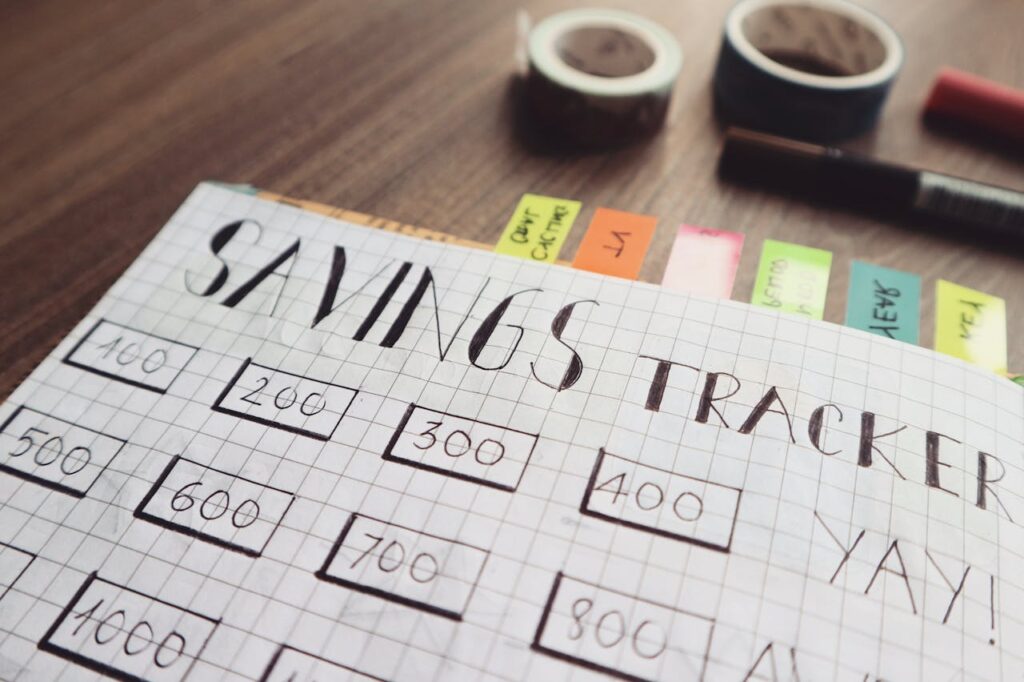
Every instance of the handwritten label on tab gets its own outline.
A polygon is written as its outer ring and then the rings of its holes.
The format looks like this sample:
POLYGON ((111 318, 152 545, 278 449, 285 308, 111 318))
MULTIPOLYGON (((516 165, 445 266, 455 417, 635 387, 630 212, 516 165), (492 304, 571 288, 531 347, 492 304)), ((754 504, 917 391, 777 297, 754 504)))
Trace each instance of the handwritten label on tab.
POLYGON ((581 207, 581 202, 526 193, 521 199, 495 249, 497 253, 515 256, 533 261, 550 263, 555 261, 581 207))
POLYGON ((947 281, 939 280, 936 286, 936 316, 935 349, 999 373, 1005 373, 1007 368, 1007 338, 1005 301, 1000 298, 947 281))
POLYGON ((685 225, 680 225, 673 245, 661 285, 671 289, 713 298, 730 299, 744 241, 744 235, 740 233, 685 225))
POLYGON ((657 217, 636 214, 605 208, 598 208, 588 228, 573 262, 574 268, 630 279, 637 279, 657 223, 657 217))
POLYGON ((916 344, 919 336, 920 299, 921 281, 916 275, 859 261, 852 261, 846 316, 847 326, 890 338, 916 344))
POLYGON ((752 298, 753 304, 806 316, 818 320, 823 318, 832 254, 824 250, 773 240, 765 240, 752 298))

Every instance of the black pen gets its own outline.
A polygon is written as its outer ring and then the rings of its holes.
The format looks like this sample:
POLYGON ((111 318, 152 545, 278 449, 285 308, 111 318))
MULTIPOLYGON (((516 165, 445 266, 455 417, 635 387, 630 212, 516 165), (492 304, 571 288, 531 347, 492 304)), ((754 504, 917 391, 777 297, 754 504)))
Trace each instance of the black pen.
POLYGON ((840 204, 906 217, 925 217, 932 224, 978 228, 1002 240, 1024 245, 1024 193, 943 174, 896 165, 836 149, 742 129, 732 128, 727 131, 719 166, 719 173, 727 179, 772 187, 827 200, 840 204))

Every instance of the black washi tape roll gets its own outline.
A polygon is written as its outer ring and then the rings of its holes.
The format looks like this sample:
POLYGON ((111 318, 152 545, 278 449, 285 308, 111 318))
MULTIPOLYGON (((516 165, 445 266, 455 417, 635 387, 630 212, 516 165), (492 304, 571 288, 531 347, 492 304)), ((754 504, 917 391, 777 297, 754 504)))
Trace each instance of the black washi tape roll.
POLYGON ((715 104, 721 117, 733 124, 816 141, 836 140, 860 134, 873 127, 903 61, 904 51, 898 35, 878 16, 846 0, 740 0, 728 15, 714 80, 715 104))
POLYGON ((529 107, 535 119, 544 127, 562 136, 571 143, 592 146, 614 145, 650 135, 663 125, 674 85, 681 69, 682 54, 677 41, 666 29, 644 18, 627 12, 598 9, 577 9, 556 14, 542 20, 529 34, 527 50, 529 62, 526 90, 529 107))

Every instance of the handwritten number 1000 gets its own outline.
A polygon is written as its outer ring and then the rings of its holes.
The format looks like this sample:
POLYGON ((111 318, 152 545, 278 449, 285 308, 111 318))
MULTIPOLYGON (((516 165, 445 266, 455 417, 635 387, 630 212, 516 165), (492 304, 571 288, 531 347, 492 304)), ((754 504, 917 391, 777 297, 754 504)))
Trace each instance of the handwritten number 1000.
MULTIPOLYGON (((131 629, 125 629, 127 617, 124 609, 119 609, 110 613, 105 617, 97 620, 92 632, 93 639, 97 645, 106 645, 122 633, 127 633, 122 649, 127 656, 139 655, 154 642, 154 629, 146 620, 139 620, 131 629), (109 635, 104 636, 105 630, 109 630, 109 635)), ((179 632, 171 631, 158 644, 153 655, 153 662, 159 668, 167 668, 183 654, 187 644, 185 639, 179 632)), ((73 618, 83 620, 72 632, 72 636, 77 636, 84 626, 88 625, 97 611, 105 602, 101 598, 94 606, 82 612, 73 614, 73 618)))

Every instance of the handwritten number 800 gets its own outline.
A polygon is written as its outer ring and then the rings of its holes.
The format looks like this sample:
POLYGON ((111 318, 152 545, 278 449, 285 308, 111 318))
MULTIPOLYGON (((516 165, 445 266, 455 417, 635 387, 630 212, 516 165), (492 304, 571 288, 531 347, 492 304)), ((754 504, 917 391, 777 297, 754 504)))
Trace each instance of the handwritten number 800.
MULTIPOLYGON (((631 647, 638 656, 647 659, 653 659, 661 655, 667 647, 667 640, 661 627, 649 620, 643 620, 632 632, 630 638, 631 647), (653 630, 652 635, 656 636, 661 642, 645 638, 646 630, 653 630)), ((599 646, 609 649, 619 644, 629 634, 625 617, 620 611, 612 609, 604 612, 597 620, 593 628, 593 636, 599 646)), ((591 599, 579 598, 574 601, 571 608, 572 622, 567 636, 574 641, 583 637, 587 630, 587 624, 584 620, 593 610, 594 604, 591 599)))

